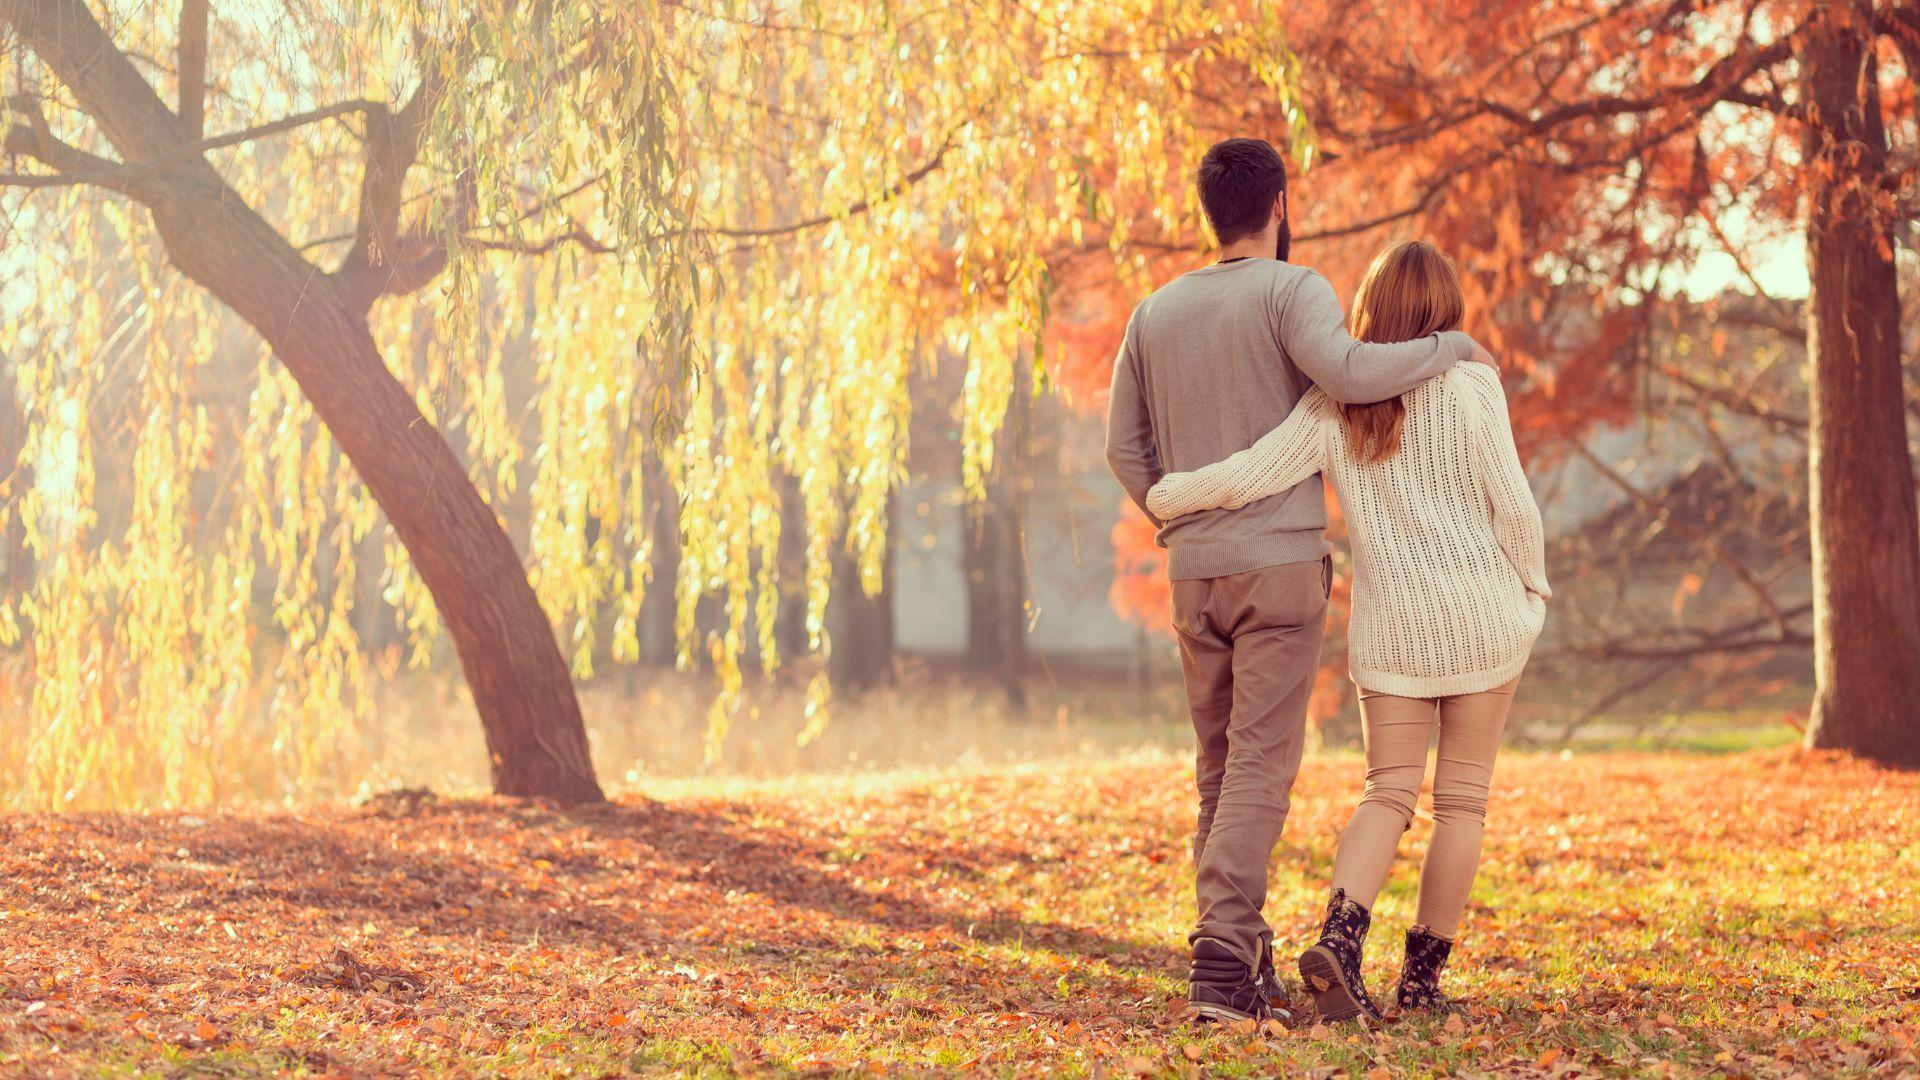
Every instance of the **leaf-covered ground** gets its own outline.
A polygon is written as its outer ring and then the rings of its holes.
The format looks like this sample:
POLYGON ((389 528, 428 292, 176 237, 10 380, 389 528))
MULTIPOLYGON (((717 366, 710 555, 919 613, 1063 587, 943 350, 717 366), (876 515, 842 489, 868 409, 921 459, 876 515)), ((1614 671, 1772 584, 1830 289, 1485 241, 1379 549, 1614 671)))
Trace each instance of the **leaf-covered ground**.
MULTIPOLYGON (((1188 893, 1189 770, 1167 757, 890 778, 709 786, 578 813, 495 802, 402 797, 294 812, 0 817, 0 1075, 513 1073, 526 1075, 768 1070, 1417 1075, 1441 1073, 1822 1075, 1920 1070, 1920 777, 1795 751, 1727 756, 1508 755, 1454 981, 1473 1009, 1454 1020, 1324 1028, 1303 1007, 1292 1025, 1251 1033, 1189 1025, 1178 1007, 1188 893)), ((1271 914, 1284 943, 1302 940, 1316 918, 1336 831, 1357 789, 1359 760, 1339 754, 1308 762, 1275 864, 1271 914)), ((1404 860, 1381 904, 1369 970, 1384 983, 1410 912, 1415 868, 1404 860)), ((1425 846, 1424 820, 1409 835, 1403 854, 1425 846)))

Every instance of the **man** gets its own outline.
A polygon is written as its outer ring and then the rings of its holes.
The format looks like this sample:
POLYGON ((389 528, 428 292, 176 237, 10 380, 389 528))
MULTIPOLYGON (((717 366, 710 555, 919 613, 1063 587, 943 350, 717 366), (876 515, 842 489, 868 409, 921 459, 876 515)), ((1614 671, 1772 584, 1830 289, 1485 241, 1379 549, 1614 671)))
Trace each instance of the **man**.
MULTIPOLYGON (((1203 1019, 1263 1017, 1279 988, 1271 960, 1272 933, 1262 916, 1269 859, 1282 827, 1302 751, 1306 710, 1318 665, 1331 572, 1321 481, 1317 476, 1285 492, 1235 510, 1210 510, 1157 525, 1172 581, 1173 613, 1197 744, 1198 821, 1194 845, 1198 921, 1191 935, 1190 1004, 1203 1019)), ((1132 315, 1114 368, 1106 455, 1116 477, 1144 513, 1148 490, 1165 472, 1198 469, 1250 445, 1283 421, 1311 384, 1343 404, 1391 399, 1461 361, 1484 355, 1468 336, 1455 331, 1395 344, 1361 344, 1348 335, 1333 288, 1318 273, 1280 261, 1288 231, 1285 162, 1266 141, 1236 137, 1211 147, 1197 171, 1200 201, 1221 247, 1218 262, 1186 273, 1142 301, 1132 315)))

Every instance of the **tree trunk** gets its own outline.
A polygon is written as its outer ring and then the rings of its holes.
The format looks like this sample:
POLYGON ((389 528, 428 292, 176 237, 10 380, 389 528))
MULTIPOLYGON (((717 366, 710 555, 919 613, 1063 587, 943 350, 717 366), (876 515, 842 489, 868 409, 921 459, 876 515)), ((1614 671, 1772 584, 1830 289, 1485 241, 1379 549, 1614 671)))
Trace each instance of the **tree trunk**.
MULTIPOLYGON (((867 595, 861 582, 857 558, 843 553, 836 557, 827 616, 829 630, 828 673, 836 691, 859 694, 892 680, 896 630, 892 610, 892 547, 896 530, 890 521, 887 535, 883 585, 878 595, 867 595)), ((889 516, 894 502, 889 497, 889 516)))
POLYGON ((868 596, 861 585, 857 567, 850 562, 836 569, 831 606, 834 610, 829 658, 829 676, 836 690, 854 696, 891 681, 894 638, 890 584, 875 596, 868 596))
POLYGON ((439 432, 421 415, 411 394, 389 373, 362 315, 331 277, 315 272, 254 214, 229 200, 220 206, 156 207, 154 216, 170 255, 183 272, 237 311, 265 337, 383 509, 430 591, 458 653, 485 732, 495 792, 503 795, 548 797, 572 803, 603 799, 593 773, 584 725, 568 669, 518 555, 494 511, 485 503, 439 432))
POLYGON ((484 728, 496 793, 582 802, 603 799, 592 769, 584 726, 570 674, 517 552, 494 511, 485 503, 439 432, 420 413, 411 394, 388 371, 363 316, 330 277, 315 272, 255 215, 230 200, 220 206, 156 207, 155 218, 170 255, 181 270, 247 319, 268 341, 386 514, 430 591, 456 648, 484 728))
POLYGON ((967 580, 968 633, 966 663, 969 670, 998 679, 1010 705, 1017 709, 1025 706, 1024 681, 1026 666, 1026 563, 1022 539, 1023 501, 1015 491, 993 490, 981 506, 966 508, 966 546, 963 563, 967 580))
POLYGON ((780 477, 781 532, 777 555, 778 563, 779 612, 776 618, 776 641, 782 664, 799 659, 811 652, 806 616, 807 524, 805 517, 804 499, 798 480, 783 472, 780 477))
POLYGON ((1006 627, 1010 617, 1008 598, 1009 558, 1008 522, 997 492, 990 490, 988 498, 977 505, 964 507, 966 543, 963 558, 967 597, 967 637, 966 664, 969 670, 982 674, 998 672, 1005 658, 1008 635, 1006 627))
POLYGON ((1031 394, 1023 371, 1016 383, 985 498, 979 506, 966 508, 966 547, 963 560, 968 594, 968 669, 998 678, 1009 705, 1017 711, 1026 708, 1025 679, 1027 664, 1027 589, 1029 573, 1024 538, 1030 493, 1031 421, 1031 394))
POLYGON ((676 592, 681 560, 678 498, 663 464, 650 449, 645 455, 643 493, 650 515, 654 541, 650 562, 651 577, 643 594, 638 626, 640 657, 646 663, 669 668, 675 664, 678 650, 676 627, 676 592))
POLYGON ((1805 99, 1815 112, 1806 141, 1809 210, 1811 410, 1810 453, 1816 688, 1806 745, 1846 750, 1886 762, 1920 767, 1920 534, 1906 429, 1899 335, 1900 312, 1890 226, 1875 216, 1869 199, 1885 168, 1886 154, 1872 53, 1871 4, 1836 5, 1806 30, 1800 56, 1805 99))

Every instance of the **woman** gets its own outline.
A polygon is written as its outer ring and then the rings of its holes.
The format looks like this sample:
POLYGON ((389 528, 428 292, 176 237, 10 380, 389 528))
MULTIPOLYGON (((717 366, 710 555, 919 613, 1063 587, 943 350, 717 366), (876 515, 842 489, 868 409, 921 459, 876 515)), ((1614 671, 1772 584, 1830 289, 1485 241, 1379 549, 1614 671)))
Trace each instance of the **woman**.
MULTIPOLYGON (((1365 794, 1340 839, 1322 937, 1298 959, 1301 973, 1324 1019, 1382 1018, 1364 986, 1359 967, 1371 910, 1416 805, 1436 716, 1440 731, 1433 800, 1436 825, 1422 873, 1416 925, 1406 934, 1406 953, 1395 996, 1402 1010, 1442 1006, 1439 984, 1475 873, 1494 758, 1520 673, 1542 626, 1548 596, 1541 521, 1516 453, 1498 373, 1483 364, 1464 363, 1393 400, 1367 405, 1337 405, 1316 388, 1305 395, 1285 422, 1246 450, 1192 473, 1169 473, 1149 492, 1148 509, 1164 520, 1211 508, 1233 508, 1286 490, 1319 471, 1332 483, 1348 523, 1354 570, 1352 616, 1348 636, 1351 675, 1359 689, 1368 767, 1365 794)), ((1409 241, 1391 247, 1374 260, 1356 298, 1353 333, 1360 340, 1392 343, 1459 327, 1465 304, 1451 261, 1429 244, 1409 241)))

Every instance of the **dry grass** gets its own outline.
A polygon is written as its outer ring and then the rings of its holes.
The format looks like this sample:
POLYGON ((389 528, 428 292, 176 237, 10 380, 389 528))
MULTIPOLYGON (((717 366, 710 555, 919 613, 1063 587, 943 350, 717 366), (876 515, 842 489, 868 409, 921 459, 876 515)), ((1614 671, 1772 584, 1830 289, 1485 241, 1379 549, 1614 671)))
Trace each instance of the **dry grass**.
MULTIPOLYGON (((1920 1026, 1920 779, 1834 758, 1770 751, 1736 755, 1509 755, 1455 980, 1474 1008, 1460 1020, 1325 1030, 1309 1020, 1256 1035, 1188 1026, 1177 1003, 1188 895, 1189 770, 1159 752, 1094 762, 763 782, 677 783, 662 802, 631 795, 609 807, 574 813, 500 802, 399 798, 278 813, 0 817, 0 1075, 571 1073, 889 1068, 1240 1073, 1717 1073, 1763 1076, 1912 1071, 1920 1026)), ((1354 797, 1359 762, 1336 754, 1309 761, 1274 868, 1273 920, 1283 942, 1301 940, 1313 924, 1336 831, 1354 797)), ((1382 900, 1371 968, 1384 980, 1395 933, 1409 917, 1414 867, 1404 862, 1382 900)))

